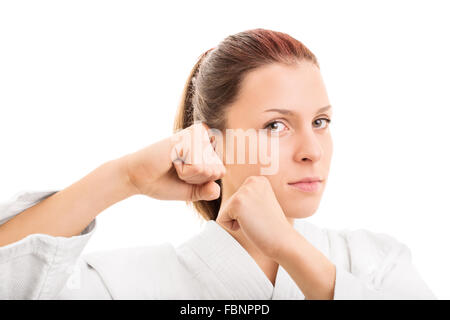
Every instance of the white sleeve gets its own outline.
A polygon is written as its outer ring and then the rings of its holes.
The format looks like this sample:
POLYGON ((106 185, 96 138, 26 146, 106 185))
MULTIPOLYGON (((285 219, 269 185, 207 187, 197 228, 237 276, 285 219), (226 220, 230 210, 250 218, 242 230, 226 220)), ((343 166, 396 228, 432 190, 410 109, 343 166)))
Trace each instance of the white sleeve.
POLYGON ((336 266, 336 275, 334 295, 334 300, 436 300, 436 297, 425 283, 412 263, 411 253, 409 248, 402 243, 399 248, 390 252, 372 274, 364 279, 358 277, 341 267, 336 266))
MULTIPOLYGON (((97 274, 80 256, 80 255, 96 228, 95 218, 79 235, 70 237, 56 237, 44 234, 32 234, 16 242, 0 247, 0 299, 59 299, 84 298, 109 299, 110 295, 97 274)), ((7 201, 0 203, 0 224, 4 223, 23 211, 59 191, 24 191, 16 194, 7 201)))

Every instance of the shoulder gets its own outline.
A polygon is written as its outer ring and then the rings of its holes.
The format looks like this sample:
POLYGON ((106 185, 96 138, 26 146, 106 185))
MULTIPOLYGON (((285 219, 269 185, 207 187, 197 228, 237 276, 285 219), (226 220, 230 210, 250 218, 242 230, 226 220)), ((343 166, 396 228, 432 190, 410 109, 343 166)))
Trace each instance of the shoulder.
POLYGON ((85 260, 94 264, 108 264, 113 262, 116 267, 123 265, 127 266, 134 261, 142 263, 146 265, 156 265, 162 261, 162 260, 167 261, 167 259, 175 258, 176 256, 175 250, 172 244, 168 243, 162 243, 149 246, 142 246, 138 247, 122 248, 110 250, 99 251, 88 253, 82 256, 85 260))
POLYGON ((81 257, 92 267, 98 271, 101 275, 112 279, 118 276, 127 277, 130 279, 138 279, 144 277, 150 277, 157 273, 162 279, 165 273, 161 271, 170 272, 170 269, 176 267, 177 258, 175 249, 171 243, 161 243, 156 245, 115 249, 88 253, 81 257))
POLYGON ((89 253, 82 256, 86 263, 97 271, 114 298, 122 299, 146 297, 147 298, 170 297, 174 295, 171 284, 185 282, 189 275, 183 266, 179 263, 175 248, 170 242, 148 246, 125 248, 103 251, 89 253))
POLYGON ((83 259, 100 273, 111 278, 118 276, 141 280, 145 278, 149 280, 155 276, 162 281, 168 276, 180 273, 182 267, 179 262, 176 250, 172 243, 167 242, 148 246, 143 246, 126 248, 122 248, 111 250, 94 252, 83 255, 83 259))

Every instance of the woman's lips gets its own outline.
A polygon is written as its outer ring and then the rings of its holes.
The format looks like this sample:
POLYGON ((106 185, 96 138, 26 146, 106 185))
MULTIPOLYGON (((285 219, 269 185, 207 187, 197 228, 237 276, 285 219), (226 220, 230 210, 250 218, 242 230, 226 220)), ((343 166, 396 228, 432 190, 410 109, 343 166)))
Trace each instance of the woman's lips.
POLYGON ((305 182, 289 183, 289 185, 301 191, 306 192, 314 192, 318 191, 320 187, 322 182, 320 181, 313 181, 311 182, 305 182))

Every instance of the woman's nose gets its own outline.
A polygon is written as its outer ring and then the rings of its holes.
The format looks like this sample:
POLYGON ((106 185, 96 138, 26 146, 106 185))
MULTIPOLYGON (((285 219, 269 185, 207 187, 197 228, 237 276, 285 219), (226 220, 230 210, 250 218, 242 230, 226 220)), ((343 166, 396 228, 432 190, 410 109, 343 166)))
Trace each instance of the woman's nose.
POLYGON ((296 152, 294 156, 296 162, 301 162, 308 161, 316 162, 320 160, 323 152, 322 147, 318 139, 315 134, 312 130, 310 130, 301 133, 298 138, 298 142, 296 148, 296 152))

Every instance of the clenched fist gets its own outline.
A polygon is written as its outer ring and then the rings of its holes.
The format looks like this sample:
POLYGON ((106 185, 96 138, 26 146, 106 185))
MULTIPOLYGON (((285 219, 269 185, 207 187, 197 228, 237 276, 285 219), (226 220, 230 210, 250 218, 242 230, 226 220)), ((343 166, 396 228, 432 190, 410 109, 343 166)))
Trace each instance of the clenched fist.
POLYGON ((215 151, 212 144, 212 138, 208 134, 209 129, 205 123, 197 123, 143 149, 124 156, 130 181, 135 186, 137 194, 144 194, 156 199, 165 200, 177 200, 192 201, 217 199, 220 195, 220 187, 215 181, 225 176, 226 170, 219 156, 215 151))
POLYGON ((285 215, 274 193, 269 180, 264 176, 249 176, 239 188, 222 206, 215 221, 227 229, 235 231, 241 228, 244 234, 266 255, 270 257, 275 257, 283 242, 285 235, 292 231, 292 227, 285 215))

